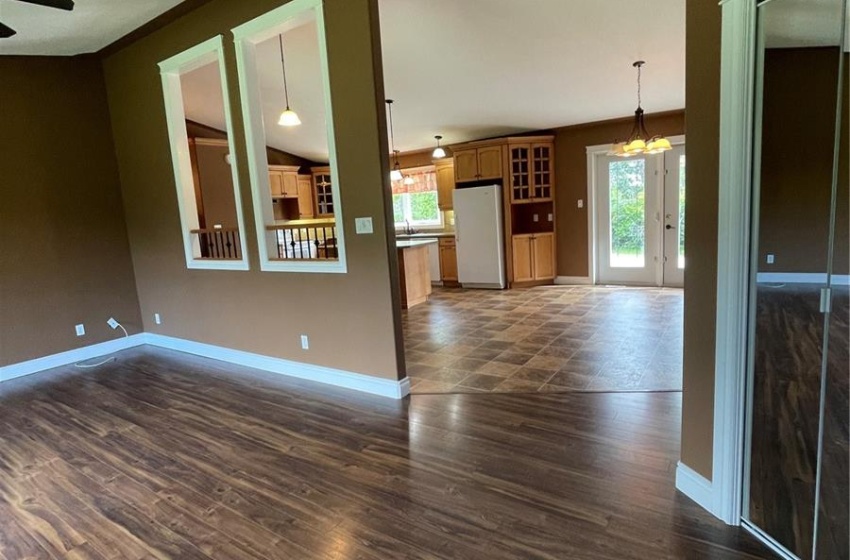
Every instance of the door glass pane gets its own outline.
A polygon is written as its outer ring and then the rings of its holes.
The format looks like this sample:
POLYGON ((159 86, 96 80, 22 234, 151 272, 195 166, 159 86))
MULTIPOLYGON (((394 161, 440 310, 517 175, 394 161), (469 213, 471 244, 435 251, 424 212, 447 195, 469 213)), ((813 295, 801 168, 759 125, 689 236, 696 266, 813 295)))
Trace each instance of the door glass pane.
POLYGON ((645 266, 646 224, 645 215, 645 159, 631 159, 609 163, 610 252, 610 267, 631 268, 641 268, 645 266))
POLYGON ((830 271, 830 218, 832 206, 833 168, 842 32, 843 0, 823 0, 815 11, 808 0, 777 0, 759 5, 759 24, 757 121, 754 195, 753 289, 751 299, 748 450, 744 517, 793 555, 804 560, 812 559, 817 525, 822 528, 822 551, 815 558, 848 558, 846 547, 841 551, 842 538, 847 532, 846 517, 839 511, 848 492, 847 477, 835 468, 846 446, 836 448, 819 460, 820 422, 824 422, 824 443, 846 437, 846 423, 830 415, 843 413, 842 395, 846 395, 847 347, 839 342, 838 355, 833 356, 831 332, 827 332, 820 299, 830 271), (822 383, 830 380, 823 362, 840 364, 844 378, 836 385, 827 385, 827 410, 821 405, 822 383), (818 506, 816 487, 820 468, 830 496, 818 506), (789 143, 787 138, 806 138, 805 143, 789 143), (814 514, 820 509, 824 516, 817 522, 814 514))
POLYGON ((686 183, 686 165, 685 156, 683 153, 679 159, 679 182, 678 189, 679 189, 678 202, 678 269, 684 269, 685 265, 685 217, 686 183))

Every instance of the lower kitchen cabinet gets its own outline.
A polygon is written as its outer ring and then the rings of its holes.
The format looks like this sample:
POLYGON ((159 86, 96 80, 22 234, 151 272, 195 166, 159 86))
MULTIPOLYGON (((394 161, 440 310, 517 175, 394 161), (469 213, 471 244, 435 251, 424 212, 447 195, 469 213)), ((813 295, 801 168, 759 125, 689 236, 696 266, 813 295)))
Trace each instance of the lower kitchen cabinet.
POLYGON ((453 238, 442 238, 439 240, 441 280, 445 283, 457 283, 458 279, 457 254, 456 251, 456 240, 453 238))
POLYGON ((514 282, 525 282, 555 279, 554 254, 554 233, 518 234, 512 237, 512 252, 513 278, 514 282))

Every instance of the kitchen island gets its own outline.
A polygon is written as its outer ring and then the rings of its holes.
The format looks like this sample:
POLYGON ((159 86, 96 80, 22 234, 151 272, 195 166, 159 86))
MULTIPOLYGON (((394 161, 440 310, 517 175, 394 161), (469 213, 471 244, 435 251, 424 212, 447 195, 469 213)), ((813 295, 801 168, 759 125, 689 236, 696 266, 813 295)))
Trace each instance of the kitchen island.
POLYGON ((431 280, 429 268, 428 245, 437 244, 437 239, 415 239, 397 240, 396 244, 398 255, 400 286, 402 309, 408 309, 426 301, 431 293, 431 280))

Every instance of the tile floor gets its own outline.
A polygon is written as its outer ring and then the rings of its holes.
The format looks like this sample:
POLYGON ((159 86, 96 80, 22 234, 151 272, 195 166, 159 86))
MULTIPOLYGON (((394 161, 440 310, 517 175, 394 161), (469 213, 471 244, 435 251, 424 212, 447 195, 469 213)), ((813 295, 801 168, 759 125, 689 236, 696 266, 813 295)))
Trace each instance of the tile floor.
POLYGON ((659 391, 682 390, 682 333, 683 291, 677 289, 609 287, 546 286, 528 289, 497 291, 435 288, 430 301, 403 313, 407 369, 413 393, 624 391, 659 391))

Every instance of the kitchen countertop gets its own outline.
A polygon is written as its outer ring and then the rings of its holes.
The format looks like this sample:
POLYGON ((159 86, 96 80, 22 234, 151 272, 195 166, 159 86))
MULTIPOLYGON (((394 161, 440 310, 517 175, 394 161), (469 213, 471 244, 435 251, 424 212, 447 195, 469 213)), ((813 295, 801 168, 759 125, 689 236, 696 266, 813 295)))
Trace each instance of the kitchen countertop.
POLYGON ((430 238, 432 239, 417 239, 401 240, 397 240, 396 245, 398 249, 405 249, 418 247, 427 245, 437 243, 436 239, 430 238))
POLYGON ((451 231, 440 231, 436 232, 420 232, 412 234, 408 234, 400 233, 396 234, 396 239, 413 239, 440 238, 455 237, 455 232, 451 231))

